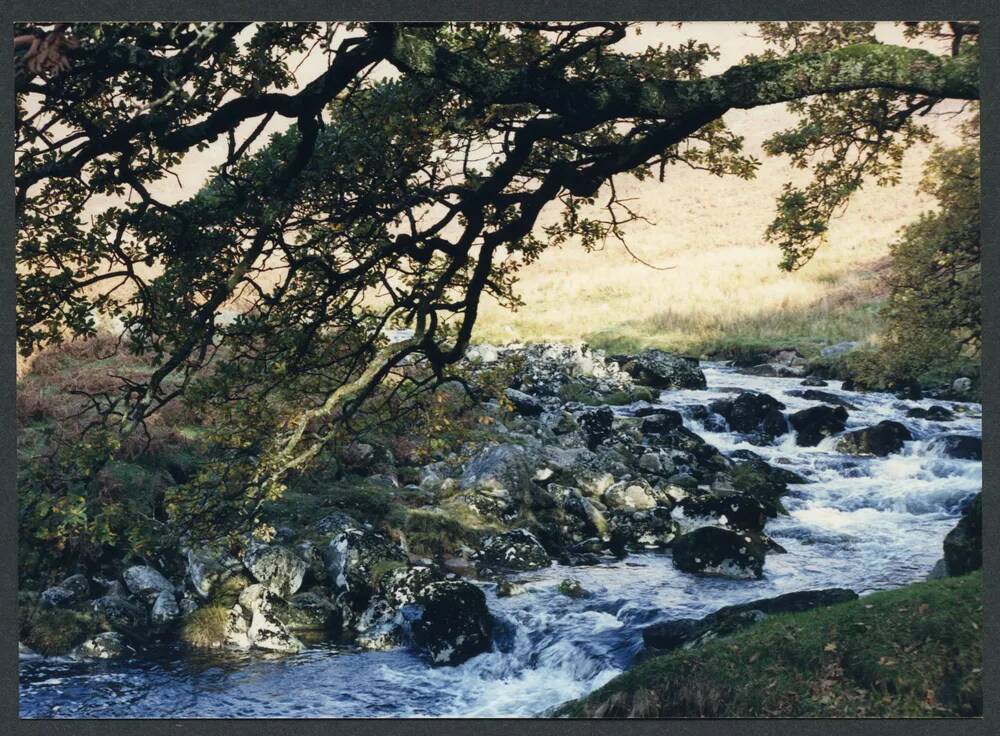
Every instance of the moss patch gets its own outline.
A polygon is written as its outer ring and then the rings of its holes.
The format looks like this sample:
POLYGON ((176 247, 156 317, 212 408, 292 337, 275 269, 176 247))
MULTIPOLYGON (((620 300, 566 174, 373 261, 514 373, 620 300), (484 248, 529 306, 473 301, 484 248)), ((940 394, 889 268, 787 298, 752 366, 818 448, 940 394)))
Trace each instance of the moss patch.
POLYGON ((982 714, 982 574, 978 572, 962 577, 915 584, 897 590, 878 593, 848 603, 799 614, 773 616, 748 631, 692 650, 676 651, 642 663, 584 699, 564 704, 557 714, 580 717, 884 717, 977 716, 982 714))
POLYGON ((92 616, 88 613, 67 609, 42 609, 22 595, 19 601, 19 641, 32 650, 45 656, 54 656, 66 654, 98 631, 92 616))

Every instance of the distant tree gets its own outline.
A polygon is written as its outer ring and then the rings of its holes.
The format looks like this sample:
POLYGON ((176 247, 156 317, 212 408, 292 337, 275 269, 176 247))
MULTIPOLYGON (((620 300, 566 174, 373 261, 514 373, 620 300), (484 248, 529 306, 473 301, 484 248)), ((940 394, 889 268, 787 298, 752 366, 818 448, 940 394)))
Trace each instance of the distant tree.
MULTIPOLYGON (((813 183, 802 189, 786 186, 768 236, 784 250, 787 269, 808 261, 834 213, 867 178, 892 184, 906 146, 929 135, 917 119, 946 99, 979 100, 977 25, 914 24, 909 33, 947 38, 945 53, 878 43, 871 23, 763 23, 768 50, 712 77, 700 69, 717 51, 698 40, 629 54, 618 49, 628 23, 524 23, 464 24, 204 23, 73 23, 54 28, 17 25, 15 201, 18 225, 18 345, 23 356, 54 342, 95 333, 95 313, 122 322, 129 351, 152 355, 157 367, 147 379, 123 377, 121 390, 90 397, 93 417, 85 455, 75 450, 72 493, 94 499, 90 480, 127 438, 170 402, 186 396, 224 416, 218 435, 221 461, 176 497, 196 509, 205 497, 193 488, 226 485, 225 499, 242 499, 234 518, 252 519, 261 501, 280 494, 284 476, 306 466, 338 430, 373 399, 412 394, 445 379, 467 346, 483 294, 513 305, 516 273, 548 247, 576 236, 587 249, 623 235, 626 224, 640 216, 618 194, 617 177, 664 177, 674 165, 751 179, 758 165, 721 119, 728 111, 790 102, 801 122, 770 140, 767 149, 813 171, 813 183), (184 182, 187 199, 161 202, 150 190, 192 151, 220 139, 227 143, 225 159, 204 182, 184 182), (325 70, 296 92, 293 65, 303 55, 323 55, 325 70), (295 123, 254 153, 266 123, 277 116, 295 123), (222 308, 238 297, 250 308, 230 324, 221 319, 222 308), (541 233, 536 229, 539 213, 551 202, 561 216, 541 233), (384 332, 395 325, 412 328, 413 337, 390 344, 384 332)), ((32 483, 51 486, 46 499, 71 493, 61 476, 41 473, 32 483)), ((102 512, 96 500, 82 516, 92 520, 102 512)))

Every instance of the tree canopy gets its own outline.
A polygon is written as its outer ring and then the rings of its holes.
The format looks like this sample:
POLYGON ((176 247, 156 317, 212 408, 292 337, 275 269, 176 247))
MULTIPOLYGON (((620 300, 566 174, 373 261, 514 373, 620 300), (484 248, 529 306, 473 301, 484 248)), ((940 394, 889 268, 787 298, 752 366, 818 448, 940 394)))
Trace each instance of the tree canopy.
POLYGON ((76 23, 57 27, 18 25, 15 200, 18 223, 18 342, 23 356, 68 337, 94 334, 98 315, 121 321, 126 349, 153 356, 157 369, 141 380, 123 377, 119 391, 90 396, 94 431, 107 438, 95 458, 106 457, 165 405, 185 395, 227 413, 226 443, 247 461, 231 482, 275 494, 285 473, 303 465, 358 408, 389 386, 394 400, 443 380, 466 349, 483 296, 516 305, 515 275, 546 248, 576 237, 586 249, 626 235, 627 223, 641 216, 619 197, 614 183, 621 176, 669 178, 670 166, 687 165, 718 175, 752 178, 758 164, 722 119, 728 111, 788 102, 799 123, 769 140, 765 150, 813 171, 810 185, 784 188, 767 236, 781 248, 789 270, 809 261, 832 216, 867 179, 893 184, 906 146, 930 136, 918 118, 946 100, 978 101, 978 26, 966 23, 908 23, 908 37, 942 42, 939 50, 879 43, 872 23, 765 23, 760 28, 769 50, 713 76, 701 70, 718 51, 698 40, 631 53, 619 50, 631 27, 626 23, 525 22, 465 24, 211 23, 76 23), (150 190, 190 153, 222 140, 226 158, 194 194, 175 202, 160 201, 150 190), (299 87, 295 66, 305 54, 324 58, 323 72, 299 87), (266 125, 277 116, 295 122, 261 146, 266 125), (560 217, 541 229, 539 214, 552 203, 560 217), (225 308, 237 299, 246 307, 234 320, 223 319, 225 308), (411 328, 408 338, 390 342, 388 329, 411 328))

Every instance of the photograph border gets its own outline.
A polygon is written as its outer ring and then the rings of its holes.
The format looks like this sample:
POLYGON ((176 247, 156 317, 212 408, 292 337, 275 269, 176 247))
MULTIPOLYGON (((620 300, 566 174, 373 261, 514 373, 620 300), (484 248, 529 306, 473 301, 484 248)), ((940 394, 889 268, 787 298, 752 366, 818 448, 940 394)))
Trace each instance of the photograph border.
MULTIPOLYGON (((916 20, 957 19, 981 21, 982 220, 983 234, 983 438, 986 449, 983 460, 984 524, 990 531, 983 539, 984 655, 983 667, 984 713, 983 719, 717 719, 609 720, 497 719, 179 719, 65 720, 19 719, 18 710, 17 611, 17 521, 15 393, 15 227, 11 193, 0 213, 4 249, 0 273, 0 319, 3 381, 0 437, 0 539, 3 547, 0 563, 3 609, 0 644, 4 653, 0 675, 0 715, 16 734, 100 734, 104 736, 141 732, 147 736, 170 733, 245 734, 340 733, 381 735, 398 733, 489 736, 514 731, 526 734, 676 734, 685 736, 736 733, 746 736, 787 733, 805 736, 816 734, 982 734, 1000 732, 1000 656, 1000 623, 997 582, 993 573, 999 569, 1000 489, 1000 416, 997 411, 997 389, 1000 384, 1000 330, 997 323, 1000 289, 1000 2, 984 0, 850 0, 836 4, 814 0, 765 0, 739 4, 722 0, 619 0, 612 5, 592 0, 529 2, 514 0, 482 0, 478 2, 375 0, 362 3, 339 0, 308 0, 268 4, 230 0, 118 0, 10 2, 0 5, 0 16, 8 30, 14 21, 211 20, 523 20, 527 19, 737 21, 774 20, 916 20)), ((0 69, 0 94, 5 103, 0 130, 4 143, 2 178, 7 192, 13 193, 13 64, 0 69)), ((0 37, 0 53, 12 59, 12 33, 0 37)))

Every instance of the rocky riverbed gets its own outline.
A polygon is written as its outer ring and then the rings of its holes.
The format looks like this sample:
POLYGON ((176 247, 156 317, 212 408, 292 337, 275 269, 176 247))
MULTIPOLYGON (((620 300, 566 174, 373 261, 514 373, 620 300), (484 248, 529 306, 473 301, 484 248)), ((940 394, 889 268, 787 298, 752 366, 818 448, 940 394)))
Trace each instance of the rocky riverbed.
POLYGON ((188 546, 172 564, 126 564, 106 575, 75 574, 33 599, 42 617, 85 623, 87 637, 67 653, 43 658, 24 641, 21 662, 21 715, 29 717, 533 715, 595 689, 648 653, 744 626, 785 606, 820 605, 925 578, 937 564, 936 574, 958 573, 975 565, 977 539, 971 514, 949 535, 981 487, 981 407, 971 402, 844 390, 842 382, 810 375, 809 366, 795 354, 777 353, 743 369, 651 351, 635 356, 610 356, 578 346, 535 345, 518 348, 474 347, 466 360, 475 371, 515 357, 519 367, 504 394, 481 408, 494 430, 458 463, 453 456, 417 467, 361 441, 348 452, 353 473, 392 488, 419 512, 478 531, 432 558, 415 554, 405 529, 371 525, 338 510, 235 551, 213 543, 188 546), (759 603, 792 592, 782 603, 759 603))

